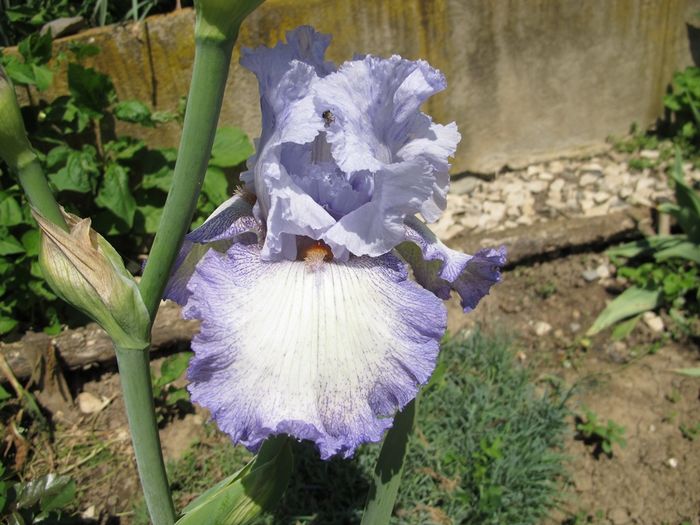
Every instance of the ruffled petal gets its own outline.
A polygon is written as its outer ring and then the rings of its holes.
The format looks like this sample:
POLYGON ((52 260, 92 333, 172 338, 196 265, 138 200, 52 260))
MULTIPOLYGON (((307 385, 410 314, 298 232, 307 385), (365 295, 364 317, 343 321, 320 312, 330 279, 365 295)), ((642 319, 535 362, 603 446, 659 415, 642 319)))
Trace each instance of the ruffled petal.
POLYGON ((192 399, 210 410, 217 423, 235 441, 255 451, 268 436, 283 433, 316 442, 323 459, 339 453, 348 458, 361 443, 380 441, 385 430, 391 426, 394 413, 415 397, 419 386, 428 380, 436 361, 440 339, 446 327, 446 310, 440 300, 407 278, 406 266, 391 254, 380 258, 354 258, 347 262, 322 263, 318 267, 302 261, 264 262, 256 247, 234 244, 225 255, 210 251, 199 264, 190 283, 192 295, 184 311, 186 318, 202 320, 201 331, 191 342, 195 353, 188 374, 192 399))
POLYGON ((164 298, 172 300, 181 305, 185 304, 189 296, 187 285, 197 264, 210 248, 224 253, 234 241, 240 242, 255 243, 262 234, 259 224, 252 215, 252 206, 246 198, 240 195, 235 195, 218 207, 200 227, 187 234, 184 239, 164 293, 164 298))
POLYGON ((452 289, 459 294, 464 312, 471 312, 482 298, 489 293, 490 287, 501 280, 500 268, 506 263, 506 247, 482 249, 473 256, 450 249, 439 240, 426 225, 414 217, 406 219, 405 228, 405 242, 396 248, 403 258, 411 265, 416 281, 442 299, 448 299, 452 289))
POLYGON ((395 55, 387 59, 369 56, 343 64, 338 71, 327 76, 313 86, 317 112, 330 111, 335 119, 327 128, 329 142, 332 146, 333 155, 342 170, 349 173, 362 170, 377 171, 387 164, 410 159, 397 157, 398 153, 409 141, 422 138, 429 140, 435 135, 429 128, 430 119, 419 112, 420 105, 432 95, 444 89, 446 85, 443 75, 423 60, 409 61, 395 55))
POLYGON ((323 240, 331 246, 336 257, 345 250, 357 256, 365 255, 378 256, 388 252, 403 240, 405 235, 404 218, 418 212, 426 199, 431 195, 434 179, 425 164, 416 161, 392 164, 381 169, 374 177, 374 190, 370 201, 344 216, 322 236, 323 240))

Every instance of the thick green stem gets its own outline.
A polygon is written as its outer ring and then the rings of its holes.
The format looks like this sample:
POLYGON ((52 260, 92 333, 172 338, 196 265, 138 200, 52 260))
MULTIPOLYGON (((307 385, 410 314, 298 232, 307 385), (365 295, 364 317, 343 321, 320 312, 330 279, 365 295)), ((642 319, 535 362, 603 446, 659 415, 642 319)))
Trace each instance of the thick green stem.
POLYGON ((63 216, 59 206, 49 186, 40 164, 32 152, 32 158, 21 164, 17 170, 19 181, 31 205, 39 211, 39 213, 55 224, 68 231, 68 227, 63 216))
POLYGON ((209 159, 221 106, 235 37, 229 40, 211 38, 197 38, 192 82, 188 98, 183 132, 171 190, 168 196, 160 223, 140 285, 142 296, 152 320, 154 318, 173 264, 185 235, 189 229, 209 159))
POLYGON ((397 414, 393 425, 386 435, 375 469, 362 520, 360 525, 383 525, 388 524, 393 510, 401 480, 404 463, 408 448, 408 441, 413 428, 416 411, 417 399, 407 405, 401 412, 397 414))
POLYGON ((175 512, 170 493, 168 481, 162 456, 152 392, 148 348, 141 350, 116 348, 116 353, 124 399, 140 480, 153 525, 171 525, 175 523, 175 512))

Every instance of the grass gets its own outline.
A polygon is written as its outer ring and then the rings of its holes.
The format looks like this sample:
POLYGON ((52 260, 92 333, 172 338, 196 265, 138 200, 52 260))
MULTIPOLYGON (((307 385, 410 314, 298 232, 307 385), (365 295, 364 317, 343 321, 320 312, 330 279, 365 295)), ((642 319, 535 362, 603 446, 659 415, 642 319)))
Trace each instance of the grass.
MULTIPOLYGON (((478 333, 468 338, 455 338, 444 345, 438 369, 420 398, 417 422, 392 525, 458 524, 494 524, 515 523, 523 525, 537 523, 557 501, 557 481, 563 473, 561 448, 566 427, 564 399, 558 392, 537 393, 527 372, 517 365, 507 342, 490 339, 478 333)), ((295 451, 296 468, 289 488, 275 513, 258 518, 255 525, 342 525, 359 523, 368 487, 368 480, 379 450, 379 445, 367 445, 351 460, 336 459, 322 462, 311 444, 299 443, 295 451)), ((240 468, 251 455, 213 431, 178 462, 169 466, 175 497, 179 507, 226 475, 240 468)))

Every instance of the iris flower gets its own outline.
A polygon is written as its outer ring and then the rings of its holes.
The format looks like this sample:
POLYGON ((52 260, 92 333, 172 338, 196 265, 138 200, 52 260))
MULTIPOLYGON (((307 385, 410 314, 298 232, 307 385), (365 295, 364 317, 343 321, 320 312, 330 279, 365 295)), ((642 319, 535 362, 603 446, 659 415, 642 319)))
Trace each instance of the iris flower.
POLYGON ((243 178, 243 190, 221 205, 204 224, 187 235, 165 295, 182 305, 185 318, 201 320, 201 329, 191 342, 194 354, 187 373, 192 400, 209 409, 218 426, 235 441, 254 451, 271 435, 282 434, 313 441, 324 459, 337 454, 349 457, 361 443, 379 441, 392 423, 394 414, 412 400, 433 371, 446 325, 445 299, 455 290, 465 312, 471 311, 499 278, 505 259, 505 249, 485 249, 472 256, 449 249, 424 224, 438 219, 446 205, 449 162, 461 137, 455 124, 440 125, 419 110, 423 101, 446 87, 444 76, 424 61, 359 55, 338 67, 323 58, 331 38, 305 26, 287 33, 287 43, 243 51, 240 63, 258 77, 262 114, 262 132, 243 178), (409 280, 409 265, 416 280, 409 280))

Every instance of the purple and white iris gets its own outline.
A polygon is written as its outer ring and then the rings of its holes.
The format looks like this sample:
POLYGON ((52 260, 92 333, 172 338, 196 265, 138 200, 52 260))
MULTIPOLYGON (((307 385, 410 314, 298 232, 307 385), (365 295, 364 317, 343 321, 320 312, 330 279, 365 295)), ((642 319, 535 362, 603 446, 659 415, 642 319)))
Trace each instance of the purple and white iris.
POLYGON ((243 179, 246 190, 223 203, 202 226, 187 235, 165 296, 183 305, 185 318, 201 320, 201 330, 192 343, 194 355, 188 373, 192 400, 208 408, 222 430, 253 451, 269 436, 282 433, 316 442, 323 459, 339 453, 348 458, 361 443, 380 440, 393 421, 393 414, 414 398, 433 371, 446 322, 445 300, 454 289, 469 312, 499 279, 506 252, 502 248, 483 250, 473 256, 453 251, 440 242, 416 215, 429 222, 436 221, 446 206, 449 160, 460 139, 456 124, 438 125, 419 110, 425 100, 446 87, 443 75, 423 61, 359 56, 337 68, 323 57, 331 37, 302 26, 287 34, 287 43, 243 51, 241 63, 258 77, 262 110, 262 133, 243 179), (417 282, 407 279, 409 263, 417 282))

